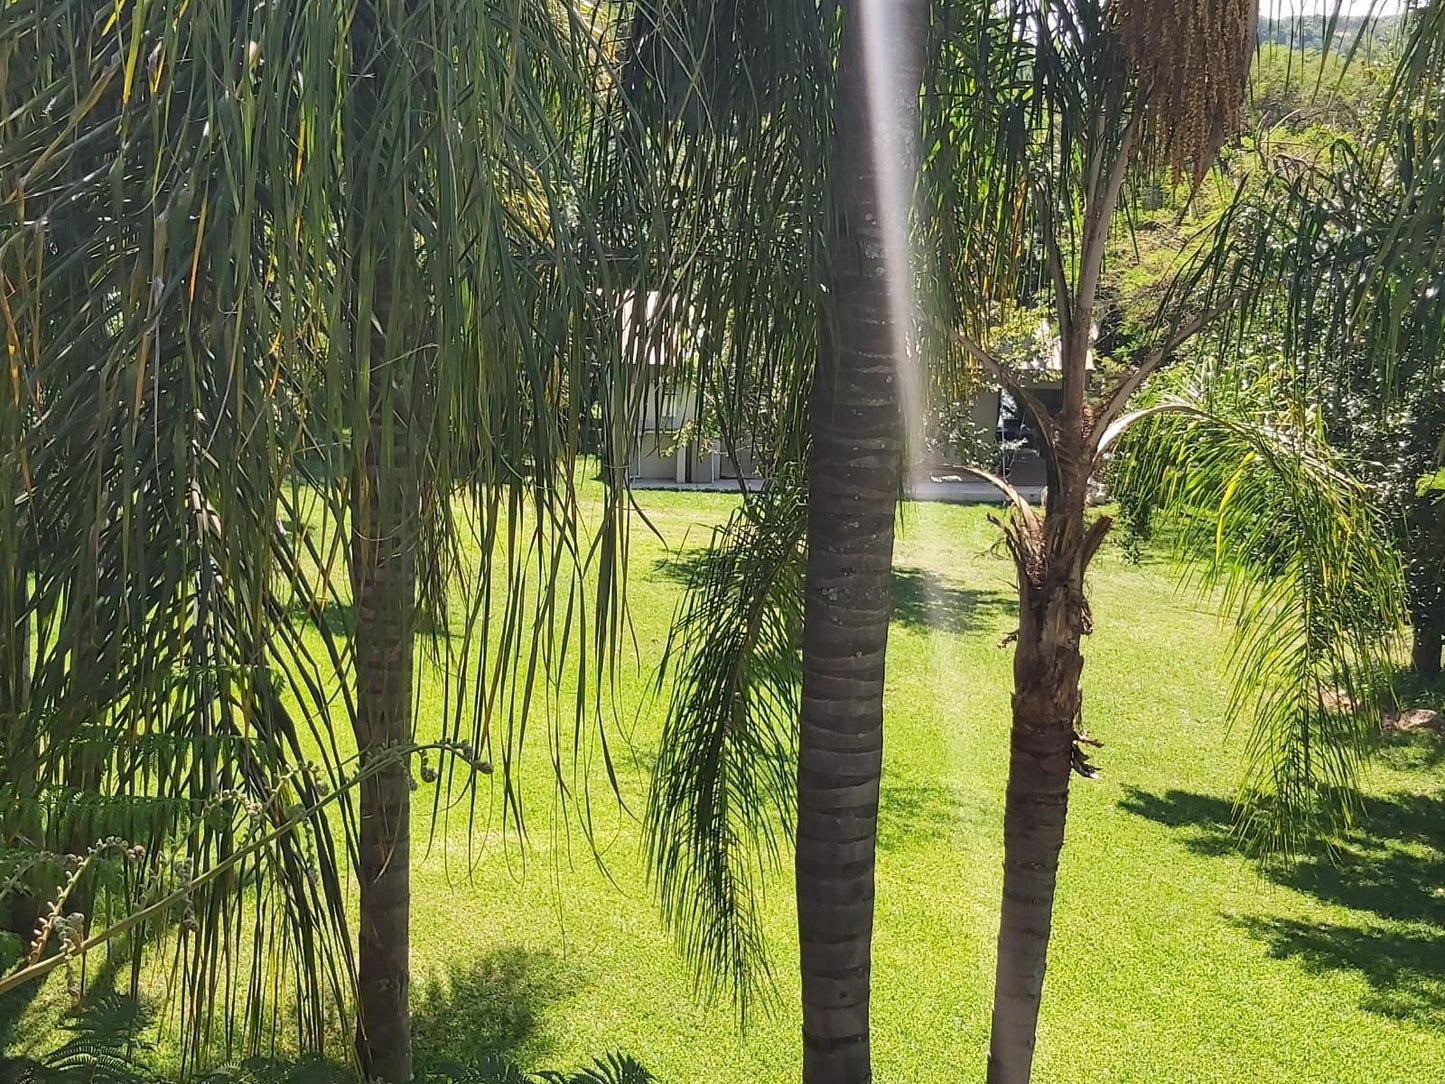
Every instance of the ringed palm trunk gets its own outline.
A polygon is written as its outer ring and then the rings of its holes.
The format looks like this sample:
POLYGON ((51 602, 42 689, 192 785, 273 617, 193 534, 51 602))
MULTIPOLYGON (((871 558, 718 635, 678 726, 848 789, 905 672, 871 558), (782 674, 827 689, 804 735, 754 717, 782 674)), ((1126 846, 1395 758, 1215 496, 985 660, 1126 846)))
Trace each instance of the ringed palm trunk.
POLYGON ((904 454, 899 402, 900 346, 908 336, 890 302, 887 223, 876 144, 905 154, 916 133, 925 6, 918 0, 871 0, 888 15, 895 40, 867 42, 871 59, 900 66, 889 78, 899 89, 893 131, 871 130, 862 9, 870 0, 861 0, 844 8, 844 41, 838 79, 832 310, 826 317, 813 400, 798 787, 796 869, 802 986, 804 1084, 859 1084, 870 1080, 869 1001, 877 815, 882 761, 884 672, 891 603, 891 570, 895 514, 904 454))
POLYGON ((1082 638, 1091 628, 1083 581, 1088 564, 1110 525, 1106 516, 1085 528, 1088 442, 1078 420, 1061 424, 1056 449, 1058 489, 1052 490, 1040 529, 1031 537, 1024 525, 1008 537, 1019 575, 1020 609, 1014 667, 1009 769, 1004 818, 1004 873, 991 1040, 987 1074, 988 1084, 1027 1084, 1030 1078, 1050 934, 1059 858, 1065 835, 1070 780, 1081 700, 1082 638))
POLYGON ((413 404, 405 355, 407 302, 416 271, 401 230, 391 233, 391 223, 406 221, 405 208, 399 205, 399 185, 384 166, 400 124, 394 112, 406 94, 393 85, 405 68, 395 24, 407 7, 370 1, 357 6, 349 31, 356 69, 369 73, 352 91, 351 139, 358 277, 353 282, 357 345, 369 334, 365 445, 353 501, 352 558, 356 703, 354 724, 361 770, 384 762, 358 786, 358 910, 356 1054, 363 1079, 406 1084, 413 1078, 409 1010, 410 776, 407 762, 395 752, 413 739, 412 722, 418 494, 408 421, 413 404), (370 317, 361 301, 370 285, 370 317), (369 282, 361 277, 369 261, 369 282))
MULTIPOLYGON (((362 769, 411 741, 416 578, 414 549, 416 504, 401 389, 382 390, 389 367, 373 362, 369 437, 353 526, 356 694, 356 733, 362 769)), ((409 1009, 409 910, 410 778, 406 760, 397 757, 362 782, 359 788, 359 899, 357 1056, 366 1079, 405 1084, 412 1079, 409 1009)), ((372 358, 387 358, 385 335, 375 333, 372 358)), ((378 274, 377 313, 386 321, 383 274, 378 274)))

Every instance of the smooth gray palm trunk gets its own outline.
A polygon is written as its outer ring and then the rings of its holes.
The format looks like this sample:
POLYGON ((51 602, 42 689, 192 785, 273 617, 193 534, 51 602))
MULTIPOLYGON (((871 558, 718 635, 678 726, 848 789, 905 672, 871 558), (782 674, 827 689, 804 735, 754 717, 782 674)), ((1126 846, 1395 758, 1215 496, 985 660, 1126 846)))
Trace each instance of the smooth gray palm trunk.
POLYGON ((813 401, 796 858, 803 1008, 803 1079, 806 1084, 861 1084, 870 1080, 869 999, 877 814, 882 763, 884 671, 891 606, 891 572, 895 514, 903 461, 898 344, 906 340, 891 309, 878 148, 909 158, 916 136, 926 6, 918 0, 871 0, 882 9, 894 40, 865 42, 861 19, 864 2, 845 5, 843 50, 839 70, 834 197, 836 220, 833 275, 813 401), (891 131, 874 131, 869 124, 868 63, 895 65, 887 81, 898 90, 891 131))

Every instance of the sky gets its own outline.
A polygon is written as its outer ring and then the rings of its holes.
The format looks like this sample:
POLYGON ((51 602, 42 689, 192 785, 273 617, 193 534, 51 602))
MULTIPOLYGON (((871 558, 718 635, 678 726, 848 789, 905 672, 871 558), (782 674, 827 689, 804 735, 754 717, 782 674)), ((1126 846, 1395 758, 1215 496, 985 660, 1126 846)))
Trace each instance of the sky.
MULTIPOLYGON (((1335 7, 1333 0, 1260 0, 1261 17, 1280 17, 1302 13, 1315 15, 1331 13, 1335 7)), ((1341 13, 1345 15, 1358 16, 1369 14, 1397 14, 1403 5, 1401 0, 1344 0, 1340 7, 1341 13)))

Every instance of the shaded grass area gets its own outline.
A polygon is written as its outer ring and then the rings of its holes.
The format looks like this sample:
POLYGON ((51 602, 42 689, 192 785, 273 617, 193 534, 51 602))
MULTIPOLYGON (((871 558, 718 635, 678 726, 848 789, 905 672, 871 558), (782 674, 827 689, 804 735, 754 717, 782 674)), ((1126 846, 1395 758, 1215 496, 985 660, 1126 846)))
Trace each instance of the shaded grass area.
MULTIPOLYGON (((1266 945, 1273 958, 1297 961, 1307 973, 1355 975, 1365 983, 1358 1002, 1362 1010, 1445 1030, 1445 822, 1445 791, 1429 794, 1405 791, 1369 797, 1360 827, 1311 858, 1264 871, 1272 882, 1348 913, 1348 921, 1311 922, 1262 914, 1235 915, 1233 922, 1266 945)), ((1232 853, 1235 843, 1229 828, 1230 805, 1217 797, 1175 790, 1158 795, 1135 789, 1121 803, 1126 810, 1178 830, 1187 848, 1196 855, 1217 856, 1232 853)), ((1440 740, 1421 736, 1412 743, 1433 752, 1440 740)))
MULTIPOLYGON (((417 1079, 473 1084, 502 1084, 517 1079, 514 1066, 547 1060, 554 1047, 547 1030, 550 1008, 571 993, 577 981, 556 951, 528 952, 504 945, 478 958, 459 959, 430 973, 411 993, 417 1079)), ((0 1084, 154 1084, 157 1072, 172 1080, 179 1075, 167 1058, 165 1031, 157 1038, 154 1015, 146 1003, 114 988, 114 975, 107 972, 88 981, 82 1002, 59 1016, 45 1035, 18 1027, 40 985, 0 1000, 0 1084)), ((348 1062, 336 1059, 254 1056, 204 1073, 203 1080, 285 1084, 327 1081, 355 1084, 356 1074, 348 1062)))
POLYGON ((557 1045, 549 1030, 553 1007, 575 995, 583 980, 556 950, 526 950, 506 944, 479 957, 452 960, 427 972, 412 993, 413 1039, 422 1066, 460 1064, 479 1059, 529 1063, 548 1062, 557 1045))
MULTIPOLYGON (((1220 666, 1227 633, 1206 604, 1175 591, 1166 561, 1133 564, 1106 548, 1090 581, 1096 630, 1086 645, 1084 726, 1106 744, 1095 757, 1104 777, 1074 784, 1035 1077, 1042 1084, 1256 1084, 1434 1084, 1445 1064, 1445 770, 1439 741, 1422 735, 1393 742, 1376 764, 1364 829, 1293 869, 1262 872, 1235 849, 1228 828, 1246 724, 1229 720, 1220 666)), ((610 722, 623 805, 612 796, 600 762, 590 765, 596 852, 554 805, 548 752, 540 730, 524 769, 532 826, 525 848, 501 831, 500 793, 463 796, 434 823, 426 787, 416 796, 413 989, 420 1066, 504 1057, 528 1068, 579 1065, 608 1050, 629 1051, 670 1084, 749 1084, 797 1079, 796 939, 788 864, 772 883, 765 916, 779 981, 779 1010, 740 1036, 728 1007, 697 1004, 689 972, 658 922, 641 861, 638 819, 667 699, 652 684, 683 582, 734 497, 666 492, 638 495, 666 546, 641 527, 634 534, 630 596, 639 660, 619 674, 620 711, 610 722)), ((1011 651, 998 645, 1017 623, 1010 567, 989 549, 997 537, 982 508, 922 504, 908 509, 898 547, 881 812, 874 1001, 876 1078, 883 1084, 983 1080, 998 906, 1011 651)), ((9 1052, 65 1006, 63 983, 52 982, 9 1016, 0 1005, 0 1040, 9 1052)), ((420 689, 420 730, 434 733, 446 703, 440 681, 420 689)), ((339 634, 348 616, 340 610, 323 618, 339 634)))

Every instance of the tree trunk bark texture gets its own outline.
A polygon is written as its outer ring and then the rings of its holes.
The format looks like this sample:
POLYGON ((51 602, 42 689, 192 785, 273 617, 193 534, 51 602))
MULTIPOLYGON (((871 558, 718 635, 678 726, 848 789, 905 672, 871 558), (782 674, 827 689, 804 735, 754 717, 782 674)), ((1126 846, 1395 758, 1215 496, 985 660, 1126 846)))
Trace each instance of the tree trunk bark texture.
POLYGON ((1433 614, 1421 615, 1416 614, 1412 626, 1412 668, 1418 674, 1425 677, 1438 676, 1441 671, 1442 649, 1445 645, 1445 631, 1440 620, 1433 614))
POLYGON ((375 168, 374 156, 396 152, 397 104, 408 92, 396 83, 409 77, 396 24, 407 7, 370 2, 358 5, 349 29, 352 58, 360 77, 352 90, 347 137, 351 140, 352 202, 358 220, 350 225, 358 269, 370 265, 368 280, 359 269, 353 282, 356 347, 369 335, 368 356, 357 365, 367 367, 365 448, 356 472, 352 530, 356 736, 361 769, 385 763, 361 782, 358 795, 358 922, 356 1054, 364 1079, 407 1084, 413 1077, 409 1011, 410 770, 397 750, 413 741, 412 721, 418 500, 409 422, 412 394, 404 293, 417 272, 403 232, 394 234, 385 218, 406 219, 397 184, 375 168), (371 303, 369 319, 363 301, 369 286, 371 303))
MULTIPOLYGON (((876 830, 882 759, 885 658, 891 610, 891 573, 896 503, 901 488, 904 450, 900 410, 900 348, 911 330, 898 324, 887 250, 880 156, 898 154, 911 192, 926 9, 919 0, 865 0, 844 7, 844 41, 839 73, 834 194, 836 221, 831 289, 812 401, 808 544, 799 760, 796 870, 802 982, 804 1084, 863 1084, 871 1080, 869 1005, 876 830), (886 110, 895 123, 878 132, 871 123, 867 64, 889 64, 886 82, 897 94, 886 110), (879 11, 894 40, 866 41, 864 10, 871 1, 879 11)), ((906 208, 894 208, 895 220, 907 221, 906 208)))
POLYGON ((1069 790, 1081 706, 1082 638, 1090 631, 1090 614, 1083 583, 1088 564, 1110 525, 1104 516, 1086 528, 1087 453, 1077 450, 1089 445, 1077 421, 1065 420, 1058 433, 1058 489, 1053 491, 1039 531, 1031 536, 1021 524, 1008 540, 1018 568, 1020 603, 1004 828, 1004 873, 991 1041, 987 1072, 988 1084, 1026 1084, 1030 1080, 1050 934, 1059 858, 1065 835, 1069 790))
MULTIPOLYGON (((31 672, 30 621, 28 615, 28 584, 23 567, 12 571, 13 594, 6 627, 3 684, 0 688, 0 724, 10 731, 0 741, 0 749, 8 745, 9 763, 0 762, 0 782, 14 787, 15 808, 0 811, 0 845, 22 849, 42 849, 45 826, 37 808, 26 808, 38 798, 39 770, 35 757, 39 743, 27 718, 31 672)), ((0 899, 0 927, 31 943, 41 918, 43 902, 27 880, 13 887, 7 897, 0 899)))
MULTIPOLYGON (((355 528, 355 649, 358 747, 363 768, 411 741, 415 568, 406 482, 398 477, 406 460, 380 465, 372 444, 368 452, 366 491, 359 503, 365 514, 355 528)), ((409 909, 410 777, 406 761, 397 758, 363 781, 359 789, 358 1057, 366 1078, 402 1084, 412 1078, 409 1018, 409 909)), ((394 456, 404 456, 405 427, 397 423, 394 456)))
POLYGON ((372 329, 369 431, 353 525, 354 640, 356 679, 356 736, 362 769, 385 757, 394 758, 359 784, 359 902, 357 1055, 366 1079, 405 1084, 412 1079, 409 1009, 409 916, 410 774, 407 760, 396 755, 397 749, 411 743, 416 580, 415 549, 417 506, 403 388, 386 386, 394 377, 386 328, 392 317, 389 261, 377 262, 374 308, 382 327, 372 329))
POLYGON ((1445 513, 1432 495, 1412 501, 1407 513, 1404 550, 1406 587, 1412 630, 1412 668, 1420 677, 1433 678, 1441 673, 1442 647, 1445 643, 1445 555, 1445 513))

